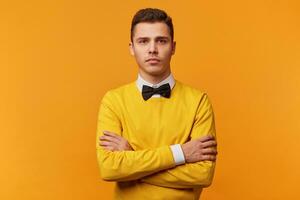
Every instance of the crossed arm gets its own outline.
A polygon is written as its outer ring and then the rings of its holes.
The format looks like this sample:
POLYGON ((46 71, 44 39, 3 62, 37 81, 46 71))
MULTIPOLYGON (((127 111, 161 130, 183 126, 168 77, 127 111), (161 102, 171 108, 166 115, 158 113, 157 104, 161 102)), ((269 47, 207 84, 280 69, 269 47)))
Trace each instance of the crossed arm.
POLYGON ((120 136, 122 130, 116 114, 108 101, 103 100, 100 108, 97 135, 97 155, 102 178, 109 181, 126 181, 139 179, 143 182, 164 187, 183 188, 204 187, 210 185, 212 181, 214 171, 216 154, 215 128, 212 109, 205 95, 201 103, 202 109, 199 109, 191 134, 191 141, 181 145, 185 156, 186 164, 182 165, 176 166, 174 162, 172 153, 169 146, 160 147, 156 149, 134 151, 126 139, 120 136))
MULTIPOLYGON (((142 182, 144 182, 160 186, 176 188, 187 188, 196 187, 201 185, 202 187, 210 185, 212 177, 212 172, 207 169, 212 168, 213 162, 203 162, 206 161, 215 161, 217 152, 213 147, 217 146, 213 136, 207 135, 209 136, 204 136, 199 139, 190 141, 182 145, 182 148, 185 156, 186 162, 191 164, 180 165, 173 168, 158 172, 149 176, 143 177, 141 179, 142 182)), ((102 135, 99 139, 99 145, 105 149, 109 151, 134 151, 130 145, 126 139, 114 133, 105 130, 103 137, 102 135)))

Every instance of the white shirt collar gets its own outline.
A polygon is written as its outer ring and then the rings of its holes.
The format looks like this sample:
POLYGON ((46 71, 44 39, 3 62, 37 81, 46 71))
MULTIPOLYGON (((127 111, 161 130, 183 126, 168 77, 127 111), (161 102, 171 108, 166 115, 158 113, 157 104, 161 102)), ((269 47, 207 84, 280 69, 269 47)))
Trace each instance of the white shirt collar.
POLYGON ((159 83, 157 84, 152 84, 143 79, 140 75, 139 73, 138 76, 136 83, 138 88, 140 92, 142 92, 142 88, 144 84, 145 85, 155 88, 159 87, 164 84, 169 83, 171 89, 172 91, 172 87, 173 88, 175 84, 175 80, 171 72, 170 75, 165 79, 159 83))

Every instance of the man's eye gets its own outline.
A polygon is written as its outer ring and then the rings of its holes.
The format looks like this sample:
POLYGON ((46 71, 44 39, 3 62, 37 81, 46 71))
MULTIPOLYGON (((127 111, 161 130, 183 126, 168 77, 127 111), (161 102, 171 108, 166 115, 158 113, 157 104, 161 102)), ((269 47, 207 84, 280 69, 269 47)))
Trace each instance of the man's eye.
POLYGON ((139 43, 143 44, 147 42, 147 40, 140 40, 139 43))
POLYGON ((164 44, 168 41, 165 40, 159 40, 159 43, 164 44))

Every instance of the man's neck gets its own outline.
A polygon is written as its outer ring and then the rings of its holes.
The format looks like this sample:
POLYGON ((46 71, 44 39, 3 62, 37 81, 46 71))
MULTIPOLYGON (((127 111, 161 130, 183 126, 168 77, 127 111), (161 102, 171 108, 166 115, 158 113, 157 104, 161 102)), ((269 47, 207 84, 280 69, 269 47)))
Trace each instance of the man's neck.
POLYGON ((168 71, 168 72, 161 75, 154 76, 144 73, 140 70, 139 73, 142 78, 146 81, 152 84, 157 84, 166 79, 171 73, 171 71, 168 71))

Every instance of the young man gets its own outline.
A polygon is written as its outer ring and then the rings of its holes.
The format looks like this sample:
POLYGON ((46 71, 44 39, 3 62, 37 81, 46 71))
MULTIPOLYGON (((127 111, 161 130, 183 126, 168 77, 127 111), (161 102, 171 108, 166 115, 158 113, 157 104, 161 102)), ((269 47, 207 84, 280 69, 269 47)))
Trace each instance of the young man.
POLYGON ((133 82, 107 92, 103 98, 100 106, 97 133, 97 157, 102 178, 107 181, 116 181, 115 199, 141 200, 152 199, 158 200, 163 199, 177 200, 192 199, 198 199, 203 187, 209 186, 212 182, 215 166, 216 152, 215 130, 213 110, 208 98, 207 94, 185 85, 173 78, 170 66, 171 57, 175 52, 175 45, 172 20, 163 10, 147 8, 137 12, 132 20, 131 33, 130 52, 135 58, 139 68, 137 80, 133 82))

